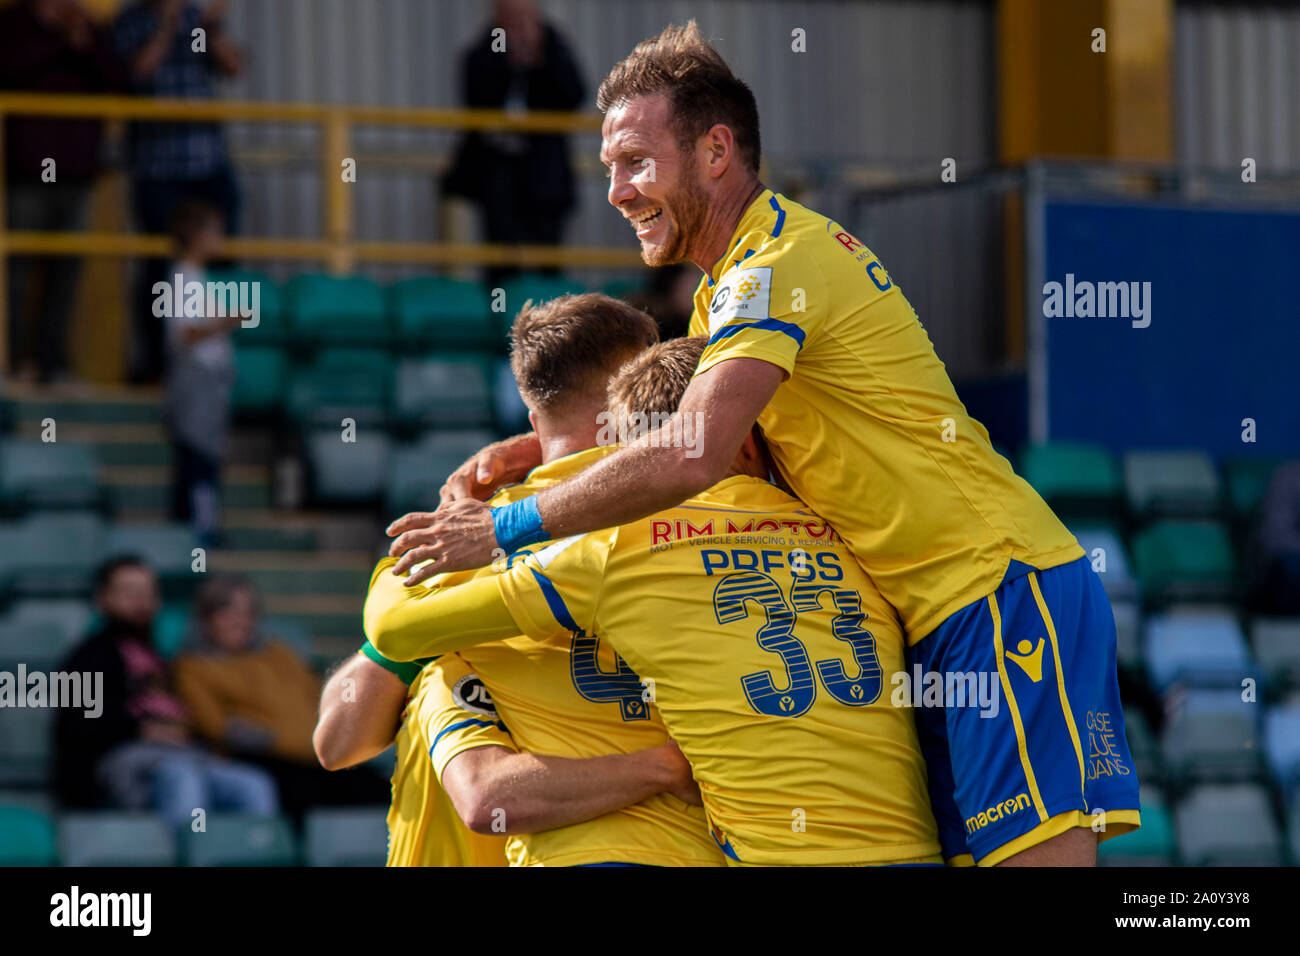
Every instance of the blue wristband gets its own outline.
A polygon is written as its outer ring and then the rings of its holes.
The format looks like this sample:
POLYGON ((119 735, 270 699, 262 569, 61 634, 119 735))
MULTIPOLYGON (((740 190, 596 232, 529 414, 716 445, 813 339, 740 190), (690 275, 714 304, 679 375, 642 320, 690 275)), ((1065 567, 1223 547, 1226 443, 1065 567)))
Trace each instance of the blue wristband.
POLYGON ((512 554, 520 548, 533 543, 546 540, 548 536, 543 527, 535 496, 530 496, 504 506, 492 507, 491 511, 497 543, 508 554, 512 554))

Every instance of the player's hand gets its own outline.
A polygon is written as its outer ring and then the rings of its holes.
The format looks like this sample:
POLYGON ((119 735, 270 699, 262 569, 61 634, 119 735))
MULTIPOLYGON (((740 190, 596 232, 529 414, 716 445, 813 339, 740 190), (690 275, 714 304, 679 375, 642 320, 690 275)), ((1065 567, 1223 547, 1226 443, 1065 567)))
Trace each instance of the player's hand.
POLYGON ((420 512, 407 514, 390 525, 386 533, 395 539, 390 546, 389 554, 399 559, 392 569, 394 574, 405 575, 417 563, 429 561, 404 581, 409 586, 418 584, 433 576, 447 571, 470 570, 489 565, 498 549, 493 521, 488 505, 472 498, 464 498, 443 505, 434 513, 420 512))
POLYGON ((453 472, 441 489, 440 496, 442 504, 467 498, 486 500, 500 486, 522 480, 530 470, 541 463, 541 451, 535 433, 517 436, 489 445, 473 456, 453 472))
POLYGON ((690 765, 675 742, 670 740, 667 744, 657 748, 668 776, 664 791, 671 794, 689 805, 702 806, 700 790, 693 777, 690 765))

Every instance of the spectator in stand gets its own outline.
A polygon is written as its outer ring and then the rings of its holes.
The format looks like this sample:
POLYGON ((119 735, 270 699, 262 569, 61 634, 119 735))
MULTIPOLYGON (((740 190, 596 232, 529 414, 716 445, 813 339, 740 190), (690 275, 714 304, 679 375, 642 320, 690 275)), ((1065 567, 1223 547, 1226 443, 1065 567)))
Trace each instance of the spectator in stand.
POLYGON ((193 641, 176 661, 176 686, 193 719, 197 732, 218 749, 267 770, 276 780, 285 810, 297 816, 310 806, 322 804, 384 804, 390 798, 389 782, 366 766, 344 773, 329 773, 318 764, 312 740, 323 681, 288 644, 263 635, 259 623, 258 597, 250 581, 238 575, 216 575, 202 585, 195 601, 193 641))
MULTIPOLYGON (((134 92, 159 98, 214 99, 213 75, 232 76, 240 72, 240 57, 222 30, 227 0, 216 0, 205 7, 182 0, 138 0, 122 12, 112 27, 118 52, 127 63, 134 92), (201 29, 201 45, 194 32, 201 29)), ((151 234, 166 232, 178 206, 187 199, 202 199, 220 209, 228 233, 236 233, 238 226, 238 192, 222 129, 218 123, 176 122, 140 122, 129 125, 127 141, 128 159, 135 213, 140 228, 151 234)), ((153 285, 164 278, 165 262, 154 259, 145 261, 138 292, 131 379, 136 382, 156 382, 162 377, 165 361, 163 328, 150 309, 153 285)))
POLYGON ((278 813, 279 804, 274 780, 262 769, 216 757, 193 743, 186 708, 171 690, 167 666, 153 646, 153 623, 160 604, 156 574, 139 557, 121 556, 107 561, 96 574, 95 601, 104 622, 61 666, 61 671, 103 674, 102 713, 93 719, 76 709, 59 709, 56 714, 53 774, 57 796, 66 807, 86 808, 106 806, 135 810, 153 809, 174 825, 188 824, 195 808, 262 814, 278 813))
MULTIPOLYGON (((80 118, 64 119, 22 115, 9 117, 5 122, 6 201, 9 229, 76 232, 85 228, 87 203, 94 179, 100 170, 102 125, 98 120, 80 118)), ((0 10, 0 89, 54 93, 107 92, 125 87, 125 69, 114 53, 106 33, 98 30, 76 0, 20 0, 0 10)), ((46 383, 63 379, 67 373, 67 330, 82 263, 76 256, 15 256, 9 259, 9 308, 11 363, 17 376, 46 383), (27 329, 27 318, 35 318, 34 332, 27 329)))
POLYGON ((217 545, 221 471, 227 451, 230 420, 231 395, 235 373, 231 333, 241 322, 239 315, 223 316, 193 315, 175 308, 174 287, 207 282, 207 267, 219 248, 223 235, 221 212, 215 207, 198 200, 185 201, 177 208, 171 228, 176 250, 162 294, 169 300, 154 311, 165 313, 168 350, 164 411, 173 447, 172 520, 192 523, 200 544, 208 548, 217 545))
POLYGON ((1262 566, 1261 585, 1264 608, 1267 612, 1282 615, 1300 615, 1300 459, 1280 465, 1271 478, 1260 512, 1259 541, 1262 566))
MULTIPOLYGON (((503 131, 472 131, 465 135, 442 185, 444 193, 468 198, 479 204, 485 236, 492 243, 557 245, 562 241, 564 224, 576 201, 574 177, 568 154, 568 137, 562 134, 520 134, 503 131)), ((585 91, 575 59, 560 34, 542 19, 534 0, 497 0, 491 25, 462 57, 462 101, 466 107, 480 109, 569 111, 579 107, 585 91), (504 36, 492 34, 498 28, 504 29, 504 36)), ((488 271, 488 282, 494 286, 518 270, 495 267, 488 271)))

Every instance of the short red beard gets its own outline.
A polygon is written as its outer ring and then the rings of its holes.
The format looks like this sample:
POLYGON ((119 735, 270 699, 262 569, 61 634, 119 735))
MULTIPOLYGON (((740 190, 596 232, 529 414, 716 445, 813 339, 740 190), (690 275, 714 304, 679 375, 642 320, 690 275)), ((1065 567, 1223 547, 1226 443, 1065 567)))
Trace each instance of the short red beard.
POLYGON ((698 181, 696 159, 692 151, 686 150, 678 184, 662 202, 665 216, 671 212, 669 226, 672 231, 668 243, 650 251, 643 244, 642 251, 643 260, 649 267, 659 267, 687 261, 691 241, 700 236, 707 217, 709 206, 708 196, 698 181))

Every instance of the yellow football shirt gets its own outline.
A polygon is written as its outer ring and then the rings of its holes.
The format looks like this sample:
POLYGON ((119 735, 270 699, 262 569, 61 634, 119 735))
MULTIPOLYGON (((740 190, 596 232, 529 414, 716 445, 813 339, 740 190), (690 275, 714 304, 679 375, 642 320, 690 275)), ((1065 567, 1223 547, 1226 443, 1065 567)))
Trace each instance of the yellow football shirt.
POLYGON ((1014 562, 1043 570, 1083 556, 1081 547, 1038 495, 993 448, 985 428, 967 414, 910 303, 871 251, 839 225, 767 189, 744 213, 727 251, 697 288, 690 332, 710 337, 696 374, 730 358, 752 357, 780 366, 787 377, 758 419, 780 471, 796 494, 840 533, 900 616, 910 643, 921 639, 951 614, 998 589, 1014 562))
POLYGON ((435 779, 435 761, 438 774, 449 759, 463 750, 492 745, 516 749, 507 731, 489 707, 455 722, 446 719, 456 682, 463 677, 461 661, 448 668, 439 661, 425 666, 411 686, 410 695, 396 740, 396 763, 392 780, 392 801, 388 817, 389 840, 387 866, 507 866, 504 837, 474 833, 463 824, 450 799, 435 779))
MULTIPOLYGON (((463 661, 482 679, 518 750, 568 758, 587 758, 651 748, 668 742, 668 734, 640 679, 605 642, 556 630, 537 639, 520 635, 507 611, 494 619, 489 615, 462 622, 463 661)), ((665 793, 589 821, 531 834, 511 835, 506 851, 511 866, 569 866, 607 861, 669 866, 723 866, 726 861, 710 837, 704 810, 665 793)), ((416 595, 494 574, 492 569, 438 576, 426 586, 407 590, 400 579, 387 572, 393 561, 386 558, 376 570, 366 608, 367 630, 374 617, 416 595)), ((503 489, 491 502, 497 504, 522 498, 578 472, 614 449, 608 446, 579 452, 535 468, 523 483, 503 489)), ((400 656, 420 635, 408 633, 380 651, 394 660, 409 660, 430 655, 400 656)), ((527 555, 527 549, 511 557, 513 562, 527 555)))
POLYGON ((716 840, 732 858, 748 863, 806 865, 940 861, 935 823, 929 807, 924 766, 910 709, 892 706, 893 675, 903 671, 903 638, 896 616, 829 525, 783 491, 759 479, 735 475, 678 507, 627 526, 554 541, 493 575, 477 577, 459 587, 415 589, 369 622, 369 639, 395 660, 461 648, 467 627, 517 629, 540 642, 565 637, 612 645, 639 676, 694 770, 716 840))

